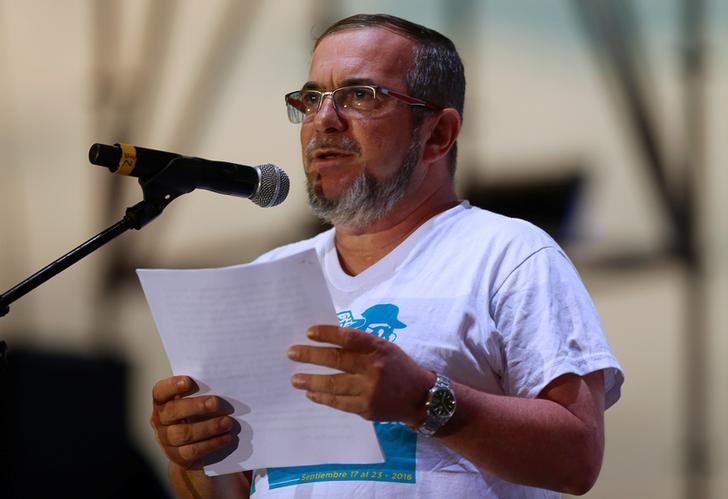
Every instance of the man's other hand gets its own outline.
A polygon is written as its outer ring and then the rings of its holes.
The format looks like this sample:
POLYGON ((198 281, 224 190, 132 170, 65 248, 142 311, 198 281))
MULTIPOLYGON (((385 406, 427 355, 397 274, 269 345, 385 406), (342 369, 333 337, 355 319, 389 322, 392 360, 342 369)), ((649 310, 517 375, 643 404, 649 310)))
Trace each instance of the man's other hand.
POLYGON ((333 345, 327 346, 295 345, 289 348, 288 355, 293 361, 330 367, 343 372, 329 375, 320 375, 296 373, 290 379, 294 387, 303 390, 312 401, 344 411, 358 414, 367 420, 378 421, 401 421, 415 428, 421 424, 425 416, 424 408, 428 391, 435 383, 435 374, 421 367, 396 345, 369 333, 353 329, 327 325, 311 326, 306 335, 314 341, 333 345))
POLYGON ((235 435, 239 429, 237 422, 229 416, 234 410, 223 398, 210 395, 191 397, 187 396, 199 390, 196 384, 189 376, 174 376, 157 382, 153 388, 153 409, 150 421, 157 441, 168 459, 185 469, 199 469, 206 464, 205 458, 231 444, 236 439, 235 435))

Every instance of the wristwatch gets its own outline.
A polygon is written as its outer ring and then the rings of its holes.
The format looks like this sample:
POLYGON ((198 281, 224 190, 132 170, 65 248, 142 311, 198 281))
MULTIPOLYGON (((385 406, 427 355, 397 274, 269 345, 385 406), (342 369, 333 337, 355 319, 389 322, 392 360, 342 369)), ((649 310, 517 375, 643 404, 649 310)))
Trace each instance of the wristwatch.
POLYGON ((425 406, 426 412, 426 417, 424 423, 416 430, 422 435, 429 437, 434 435, 441 427, 445 425, 455 412, 456 406, 455 395, 450 382, 448 378, 441 374, 436 373, 436 381, 433 387, 429 390, 425 406))

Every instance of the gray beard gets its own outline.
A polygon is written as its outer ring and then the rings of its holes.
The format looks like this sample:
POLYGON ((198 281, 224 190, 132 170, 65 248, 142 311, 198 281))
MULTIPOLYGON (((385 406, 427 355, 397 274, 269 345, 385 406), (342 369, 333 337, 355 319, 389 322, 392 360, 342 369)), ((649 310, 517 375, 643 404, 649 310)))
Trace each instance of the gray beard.
POLYGON ((307 187, 309 203, 315 215, 322 220, 336 226, 343 226, 356 230, 365 229, 390 214, 405 195, 409 186, 415 167, 419 161, 420 153, 419 141, 413 141, 402 162, 401 168, 388 178, 380 180, 365 172, 355 179, 349 188, 337 199, 327 199, 317 193, 311 181, 307 179, 307 187))

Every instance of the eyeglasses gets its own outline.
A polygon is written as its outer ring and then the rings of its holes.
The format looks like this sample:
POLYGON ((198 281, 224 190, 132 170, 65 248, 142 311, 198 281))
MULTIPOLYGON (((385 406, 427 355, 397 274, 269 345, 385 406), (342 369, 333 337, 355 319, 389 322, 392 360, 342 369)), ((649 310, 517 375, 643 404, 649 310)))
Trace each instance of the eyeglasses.
POLYGON ((379 86, 367 85, 343 86, 331 91, 322 92, 317 90, 301 90, 292 92, 285 95, 288 117, 292 123, 298 124, 311 118, 319 111, 326 96, 331 96, 334 108, 341 116, 357 118, 364 116, 378 108, 382 104, 379 95, 390 96, 411 106, 423 107, 430 110, 439 111, 443 108, 429 102, 379 86))

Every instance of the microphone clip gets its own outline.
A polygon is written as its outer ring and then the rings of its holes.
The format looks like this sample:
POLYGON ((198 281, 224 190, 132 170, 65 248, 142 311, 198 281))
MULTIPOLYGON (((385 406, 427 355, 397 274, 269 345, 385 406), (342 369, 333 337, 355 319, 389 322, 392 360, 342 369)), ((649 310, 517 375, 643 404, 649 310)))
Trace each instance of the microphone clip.
POLYGON ((196 189, 195 179, 191 176, 179 174, 185 169, 175 169, 173 165, 182 157, 171 160, 165 167, 155 174, 149 177, 140 177, 138 181, 143 191, 143 200, 135 205, 126 209, 125 217, 132 228, 139 230, 161 214, 164 209, 175 199, 196 189))

